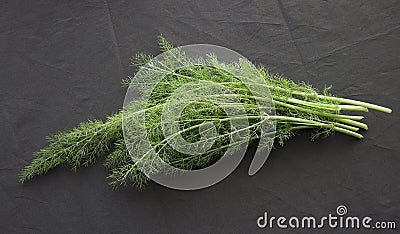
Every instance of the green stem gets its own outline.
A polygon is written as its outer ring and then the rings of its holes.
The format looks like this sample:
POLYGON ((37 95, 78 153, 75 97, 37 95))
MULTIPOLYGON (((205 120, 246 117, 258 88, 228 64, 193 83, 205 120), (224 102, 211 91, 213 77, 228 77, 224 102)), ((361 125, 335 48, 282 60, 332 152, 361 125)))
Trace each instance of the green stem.
POLYGON ((311 110, 297 106, 274 100, 274 104, 275 103, 279 105, 307 113, 316 114, 320 116, 323 116, 331 118, 352 119, 350 120, 359 120, 363 119, 363 116, 354 116, 346 115, 334 114, 322 112, 311 110))
POLYGON ((338 121, 348 124, 358 127, 363 129, 368 130, 368 126, 366 124, 356 121, 355 121, 348 119, 337 119, 338 121))
MULTIPOLYGON (((380 111, 386 113, 390 113, 393 111, 389 108, 388 108, 374 104, 369 103, 350 99, 322 95, 318 94, 317 97, 324 100, 329 100, 341 103, 355 105, 375 110, 380 111)), ((268 85, 266 85, 268 88, 282 91, 291 93, 292 94, 302 96, 315 96, 315 94, 309 94, 304 92, 288 90, 280 87, 268 85)))

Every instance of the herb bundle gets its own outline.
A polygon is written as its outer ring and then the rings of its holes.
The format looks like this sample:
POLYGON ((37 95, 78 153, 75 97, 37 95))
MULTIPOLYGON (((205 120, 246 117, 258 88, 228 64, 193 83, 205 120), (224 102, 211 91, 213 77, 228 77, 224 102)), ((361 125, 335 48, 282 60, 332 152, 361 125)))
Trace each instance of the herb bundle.
MULTIPOLYGON (((104 166, 110 170, 110 184, 115 187, 133 183, 140 189, 149 179, 138 167, 138 163, 147 164, 150 172, 156 168, 152 163, 151 158, 142 157, 140 161, 135 161, 131 154, 144 155, 148 153, 141 148, 139 143, 135 146, 135 150, 128 150, 123 131, 123 115, 133 116, 129 120, 132 127, 140 120, 133 118, 138 111, 146 114, 145 131, 152 147, 165 162, 177 168, 189 170, 204 168, 216 162, 229 150, 228 155, 233 153, 245 143, 259 140, 261 136, 261 127, 266 115, 259 108, 256 101, 263 99, 262 95, 251 93, 242 82, 233 75, 215 66, 200 66, 194 64, 177 70, 170 66, 171 72, 160 81, 151 93, 151 97, 143 106, 143 100, 136 100, 131 104, 132 108, 113 115, 109 116, 105 122, 97 120, 85 122, 74 128, 48 137, 49 145, 35 153, 36 157, 21 171, 20 179, 22 183, 38 175, 43 175, 56 166, 67 166, 75 170, 82 166, 92 165, 100 156, 106 156, 104 166), (202 135, 211 129, 202 129, 202 122, 207 121, 213 124, 216 135, 212 137, 213 144, 203 152, 193 155, 189 155, 178 151, 171 147, 163 133, 162 111, 174 91, 191 81, 200 81, 217 83, 230 91, 226 96, 233 95, 237 98, 228 103, 224 102, 197 101, 185 107, 180 116, 174 123, 179 127, 179 134, 188 144, 204 141, 204 145, 211 139, 203 140, 202 135), (250 127, 233 129, 229 121, 241 118, 247 119, 250 127), (247 142, 231 143, 231 136, 245 131, 249 136, 247 142), (245 114, 232 116, 227 114, 223 106, 227 106, 234 109, 238 106, 245 109, 245 114)), ((258 70, 265 82, 261 88, 269 90, 274 107, 274 114, 267 117, 276 121, 276 127, 272 133, 276 142, 281 145, 299 131, 303 129, 313 129, 312 139, 327 136, 337 132, 361 139, 360 129, 368 130, 368 126, 361 122, 364 116, 344 114, 343 111, 350 112, 366 112, 370 109, 387 113, 391 113, 391 109, 372 104, 354 100, 336 97, 329 93, 329 88, 325 88, 322 92, 305 83, 296 83, 278 74, 271 74, 263 67, 259 65, 258 70)), ((152 55, 138 54, 132 59, 132 63, 139 69, 151 61, 152 55)), ((164 37, 160 36, 159 43, 162 52, 169 51, 174 48, 164 37)), ((173 59, 185 59, 185 54, 177 53, 171 60, 169 64, 173 64, 173 59)), ((258 147, 272 147, 272 142, 265 142, 258 147)), ((124 86, 131 84, 133 77, 123 81, 124 86)), ((134 142, 139 142, 143 135, 135 135, 134 142)), ((174 99, 174 104, 178 105, 179 99, 174 99)), ((209 92, 210 97, 215 94, 209 92)))

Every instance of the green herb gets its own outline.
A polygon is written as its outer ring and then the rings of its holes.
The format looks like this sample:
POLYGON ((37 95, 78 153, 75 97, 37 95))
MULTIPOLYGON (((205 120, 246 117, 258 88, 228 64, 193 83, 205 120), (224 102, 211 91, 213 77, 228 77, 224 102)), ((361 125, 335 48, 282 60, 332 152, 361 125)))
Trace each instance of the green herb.
MULTIPOLYGON (((195 65, 175 70, 165 77, 151 93, 151 97, 144 109, 135 109, 144 100, 138 100, 132 103, 132 109, 123 113, 134 116, 136 112, 142 111, 146 113, 146 132, 152 147, 164 161, 175 167, 183 169, 196 169, 203 168, 214 163, 228 150, 230 155, 242 146, 240 141, 237 145, 231 144, 230 137, 243 131, 250 131, 250 141, 257 141, 260 137, 260 126, 265 116, 260 110, 257 104, 257 99, 263 98, 252 93, 237 79, 232 74, 212 66, 199 66, 195 65), (198 80, 216 82, 230 90, 232 95, 238 98, 236 102, 224 103, 215 103, 207 101, 198 101, 186 107, 177 121, 180 127, 179 134, 188 142, 202 142, 200 126, 205 121, 211 121, 215 127, 217 134, 214 138, 214 143, 207 151, 194 155, 187 155, 173 149, 168 143, 163 134, 161 115, 166 102, 176 89, 189 82, 198 80), (225 105, 244 107, 246 115, 229 116, 221 106, 225 105), (250 126, 245 129, 232 129, 229 123, 233 118, 244 118, 248 120, 250 126)), ((82 166, 89 166, 102 156, 106 156, 104 166, 111 171, 109 176, 110 184, 116 187, 133 183, 140 189, 148 181, 148 177, 138 169, 138 163, 148 164, 152 167, 150 159, 144 157, 140 161, 134 161, 129 152, 124 140, 122 126, 123 112, 111 116, 104 122, 96 120, 83 123, 77 127, 48 137, 49 145, 35 153, 36 157, 21 171, 20 178, 21 183, 31 179, 35 176, 44 174, 58 165, 70 167, 75 170, 82 166)), ((341 112, 366 112, 371 109, 387 113, 392 113, 390 109, 369 103, 336 97, 329 93, 329 88, 325 88, 322 93, 306 83, 296 83, 277 74, 271 74, 263 67, 259 65, 258 69, 265 81, 265 89, 270 91, 275 107, 275 114, 267 117, 276 121, 276 129, 273 133, 277 142, 281 145, 301 129, 313 129, 312 140, 338 132, 361 139, 360 129, 368 129, 367 124, 360 122, 364 116, 344 114, 341 112)), ((138 54, 131 60, 139 69, 151 60, 153 56, 142 54, 138 54)), ((160 49, 164 52, 173 49, 173 45, 160 35, 159 41, 160 49)), ((136 151, 130 151, 138 156, 146 155, 139 143, 136 151)), ((185 54, 178 54, 169 61, 173 64, 173 59, 184 59, 185 54)), ((272 147, 272 142, 265 142, 261 147, 272 147)), ((130 118, 130 125, 135 126, 137 119, 130 118)), ((123 81, 123 85, 130 85, 132 78, 123 81)), ((144 136, 139 134, 135 136, 138 140, 144 136)))

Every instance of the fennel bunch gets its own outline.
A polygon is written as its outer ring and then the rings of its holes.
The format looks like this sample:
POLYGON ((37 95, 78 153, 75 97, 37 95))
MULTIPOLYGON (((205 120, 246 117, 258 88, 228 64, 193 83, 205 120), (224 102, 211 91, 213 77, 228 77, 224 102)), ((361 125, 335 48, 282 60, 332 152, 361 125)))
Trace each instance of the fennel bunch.
MULTIPOLYGON (((246 141, 256 142, 260 139, 262 131, 261 127, 265 117, 264 113, 257 104, 257 100, 262 100, 264 96, 251 93, 243 83, 232 74, 220 69, 216 66, 202 66, 194 64, 183 68, 174 69, 158 83, 145 104, 140 99, 133 102, 131 110, 125 110, 110 116, 103 122, 98 120, 85 122, 74 128, 48 137, 49 145, 35 153, 36 157, 21 172, 19 181, 24 182, 38 175, 43 175, 56 166, 66 166, 75 170, 82 166, 92 165, 100 157, 105 157, 104 166, 110 170, 110 184, 116 187, 121 185, 134 184, 140 189, 149 179, 138 167, 139 162, 134 160, 131 154, 146 155, 138 143, 136 150, 129 151, 124 140, 123 127, 123 114, 135 116, 138 112, 145 113, 146 119, 145 124, 146 130, 140 134, 135 135, 138 141, 146 135, 150 141, 151 146, 163 160, 173 167, 189 170, 204 168, 216 162, 229 150, 230 156, 247 142, 231 143, 231 136, 245 131, 250 136, 246 141), (179 134, 187 143, 209 142, 201 137, 208 129, 201 129, 202 122, 207 121, 212 123, 216 134, 212 137, 213 143, 206 151, 193 155, 186 154, 176 150, 168 143, 170 139, 163 134, 162 112, 174 92, 185 84, 193 81, 212 82, 217 83, 230 91, 225 96, 235 95, 235 99, 229 102, 219 101, 212 102, 205 100, 196 101, 185 107, 173 124, 179 127, 179 134), (250 125, 245 128, 232 128, 230 122, 236 119, 246 119, 250 125), (226 113, 224 106, 229 106, 233 111, 242 107, 246 113, 232 116, 226 113)), ((368 126, 362 122, 363 116, 359 115, 350 115, 351 112, 366 112, 370 109, 387 113, 391 113, 391 109, 373 104, 333 96, 326 87, 322 92, 305 83, 296 83, 278 74, 271 74, 263 67, 259 65, 258 70, 265 82, 258 88, 269 90, 274 107, 273 115, 268 115, 268 119, 275 121, 276 127, 272 133, 274 141, 281 145, 299 131, 306 129, 313 129, 312 140, 327 136, 337 132, 361 139, 360 129, 368 130, 368 126)), ((132 59, 132 63, 139 69, 151 61, 152 55, 138 54, 132 59)), ((169 51, 175 47, 160 35, 159 44, 162 52, 169 51)), ((177 53, 167 61, 170 65, 177 59, 185 59, 185 54, 177 53)), ((144 156, 140 163, 145 164, 152 168, 151 159, 144 156)), ((130 126, 140 125, 140 119, 130 118, 130 126)), ((274 142, 268 141, 258 147, 272 147, 274 142)), ((122 81, 125 86, 129 85, 133 78, 122 81)), ((179 105, 180 99, 173 99, 173 105, 179 105)), ((208 96, 220 95, 209 91, 208 96)), ((245 75, 252 77, 250 73, 245 75)))

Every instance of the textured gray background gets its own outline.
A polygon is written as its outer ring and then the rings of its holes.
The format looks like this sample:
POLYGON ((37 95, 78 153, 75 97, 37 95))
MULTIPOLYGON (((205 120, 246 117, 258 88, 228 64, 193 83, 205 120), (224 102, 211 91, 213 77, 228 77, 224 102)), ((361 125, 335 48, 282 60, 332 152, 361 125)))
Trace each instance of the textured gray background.
POLYGON ((400 1, 260 1, 144 1, 53 1, 49 0, 27 1, 0 1, 0 137, 0 233, 132 232, 223 231, 252 232, 258 230, 255 220, 266 211, 273 215, 308 215, 321 216, 333 213, 339 204, 345 204, 353 215, 369 215, 378 219, 396 220, 399 227, 400 203, 399 127, 400 43, 400 1), (273 72, 280 72, 294 80, 303 80, 321 88, 331 84, 336 95, 378 103, 394 108, 391 115, 374 112, 367 113, 365 120, 371 127, 361 142, 340 134, 315 142, 310 142, 306 132, 290 140, 284 148, 279 147, 273 150, 267 163, 254 177, 248 177, 247 170, 251 159, 247 158, 232 175, 222 182, 208 189, 188 192, 171 190, 152 183, 142 193, 130 187, 113 192, 105 179, 107 172, 101 165, 102 159, 95 165, 75 173, 68 169, 60 168, 23 186, 17 182, 19 170, 31 160, 33 152, 46 145, 45 135, 72 127, 85 120, 96 118, 100 119, 121 109, 125 91, 120 86, 120 80, 133 73, 133 68, 129 66, 129 57, 139 51, 157 54, 156 36, 162 33, 176 44, 207 43, 221 45, 237 51, 256 63, 266 64, 273 72))

